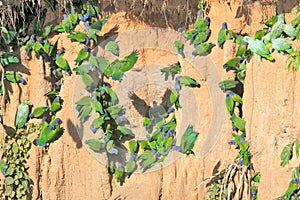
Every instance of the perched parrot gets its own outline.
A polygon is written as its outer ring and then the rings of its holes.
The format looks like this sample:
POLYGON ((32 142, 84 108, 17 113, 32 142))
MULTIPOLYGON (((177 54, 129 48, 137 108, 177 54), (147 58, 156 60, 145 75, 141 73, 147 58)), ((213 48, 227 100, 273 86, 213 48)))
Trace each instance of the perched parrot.
POLYGON ((255 40, 249 37, 250 36, 245 36, 243 40, 248 43, 248 45, 249 49, 260 57, 263 57, 273 62, 274 58, 265 44, 260 40, 255 40))
POLYGON ((34 117, 37 118, 41 117, 49 108, 48 106, 39 106, 38 108, 37 106, 29 116, 30 118, 34 117))
POLYGON ((220 89, 224 91, 225 90, 231 89, 236 87, 238 83, 239 82, 234 80, 234 79, 229 78, 227 79, 226 79, 220 82, 219 85, 220 89))
POLYGON ((196 51, 195 49, 192 53, 192 55, 202 55, 209 51, 216 45, 212 43, 203 43, 201 44, 200 44, 196 46, 196 51))
POLYGON ((109 51, 113 54, 117 56, 119 56, 119 47, 117 42, 115 41, 110 41, 105 45, 105 49, 109 51))
POLYGON ((178 76, 177 75, 176 80, 178 80, 180 84, 180 86, 187 86, 196 87, 200 87, 200 84, 194 79, 188 76, 178 76))
POLYGON ((139 155, 138 160, 142 160, 141 163, 141 168, 143 172, 148 168, 152 166, 156 161, 157 159, 155 154, 150 150, 146 150, 144 151, 139 155))
POLYGON ((189 125, 185 131, 181 139, 180 146, 181 152, 188 155, 190 154, 194 154, 193 150, 192 152, 192 148, 193 148, 197 138, 199 134, 199 133, 193 131, 193 126, 189 125))
POLYGON ((176 51, 179 55, 184 56, 183 51, 184 44, 183 43, 181 40, 176 40, 173 45, 176 50, 176 51))
POLYGON ((130 154, 134 154, 135 153, 137 149, 137 145, 138 145, 136 141, 135 140, 131 140, 128 145, 129 145, 129 150, 130 154))
POLYGON ((14 125, 17 128, 15 129, 19 129, 25 126, 25 124, 26 124, 29 113, 29 109, 28 102, 29 104, 29 100, 28 98, 26 99, 19 105, 15 116, 14 125))
POLYGON ((50 111, 54 113, 55 112, 56 112, 61 109, 61 106, 60 101, 61 97, 59 96, 57 96, 53 101, 50 108, 50 111))
POLYGON ((81 43, 85 42, 87 37, 85 33, 80 31, 75 30, 66 37, 71 38, 75 40, 80 43, 81 43))
POLYGON ((122 179, 124 174, 124 169, 122 164, 118 164, 118 167, 116 168, 114 173, 117 180, 117 182, 121 182, 122 179))
POLYGON ((135 161, 129 161, 126 163, 125 170, 127 176, 128 176, 135 170, 136 166, 136 165, 135 161))
POLYGON ((93 139, 89 139, 84 142, 89 146, 89 148, 96 152, 99 152, 102 148, 102 141, 101 143, 100 139, 96 138, 91 138, 93 139))
POLYGON ((204 32, 199 32, 196 36, 194 41, 193 44, 196 45, 202 44, 202 43, 207 41, 211 33, 211 31, 208 27, 204 32))
POLYGON ((228 32, 227 28, 227 24, 228 23, 224 22, 223 21, 222 26, 218 33, 218 37, 217 42, 218 40, 218 46, 221 48, 223 48, 223 44, 225 43, 227 35, 227 30, 228 32))
POLYGON ((233 125, 237 127, 240 131, 244 131, 245 129, 245 127, 246 121, 240 117, 235 115, 235 113, 232 113, 232 115, 230 119, 232 121, 233 125))
POLYGON ((77 54, 77 56, 75 60, 75 65, 77 65, 81 63, 83 61, 88 58, 89 54, 89 48, 87 47, 83 48, 81 48, 77 54))
POLYGON ((289 185, 287 190, 286 190, 284 195, 288 198, 286 199, 291 199, 291 197, 298 188, 299 181, 297 178, 296 180, 292 180, 289 185))
POLYGON ((41 132, 39 138, 37 140, 37 145, 41 146, 45 146, 47 142, 48 143, 52 142, 56 140, 63 134, 64 130, 63 128, 62 128, 58 125, 57 124, 53 130, 48 127, 47 122, 43 122, 44 124, 42 126, 41 132))

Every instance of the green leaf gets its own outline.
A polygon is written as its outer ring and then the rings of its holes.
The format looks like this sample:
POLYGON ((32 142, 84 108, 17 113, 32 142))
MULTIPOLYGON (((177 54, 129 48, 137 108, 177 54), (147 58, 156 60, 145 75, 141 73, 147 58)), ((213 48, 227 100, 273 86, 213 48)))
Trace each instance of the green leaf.
POLYGON ((291 160, 292 156, 292 150, 293 144, 289 144, 285 146, 282 151, 280 155, 281 160, 281 164, 279 164, 283 167, 291 160))

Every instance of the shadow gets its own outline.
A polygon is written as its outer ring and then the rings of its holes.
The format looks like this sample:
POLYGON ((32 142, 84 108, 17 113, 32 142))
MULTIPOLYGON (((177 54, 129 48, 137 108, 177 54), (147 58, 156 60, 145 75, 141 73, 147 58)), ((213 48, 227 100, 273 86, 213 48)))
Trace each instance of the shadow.
MULTIPOLYGON (((82 128, 76 127, 75 126, 71 120, 69 119, 68 118, 67 125, 67 130, 70 135, 72 138, 75 143, 76 141, 76 146, 77 148, 81 148, 82 146, 82 142, 81 140, 83 136, 82 134, 83 132, 82 128)), ((83 127, 82 125, 81 127, 83 127)))
POLYGON ((221 163, 219 160, 213 169, 212 176, 213 176, 219 172, 219 170, 221 163))
POLYGON ((151 123, 146 126, 146 130, 150 133, 154 130, 153 129, 157 123, 161 121, 167 115, 167 111, 169 107, 171 107, 170 99, 171 91, 170 89, 167 89, 163 95, 161 104, 157 104, 157 102, 153 101, 153 105, 151 106, 149 105, 142 99, 133 92, 129 92, 129 97, 132 101, 133 106, 140 115, 145 118, 149 118, 151 123))

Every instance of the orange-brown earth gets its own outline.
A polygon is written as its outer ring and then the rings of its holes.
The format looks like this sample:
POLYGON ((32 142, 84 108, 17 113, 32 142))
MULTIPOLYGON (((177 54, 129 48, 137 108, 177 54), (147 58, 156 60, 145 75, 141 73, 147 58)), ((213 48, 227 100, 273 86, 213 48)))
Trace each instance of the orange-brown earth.
MULTIPOLYGON (((206 194, 206 182, 195 188, 202 181, 211 176, 216 165, 220 163, 219 171, 232 163, 237 151, 227 143, 231 138, 231 125, 226 114, 218 139, 216 143, 204 157, 200 157, 199 153, 205 144, 205 138, 211 137, 207 133, 213 116, 211 102, 211 98, 208 88, 210 74, 197 73, 187 61, 181 60, 186 70, 182 72, 193 76, 201 83, 202 87, 193 91, 197 100, 197 105, 201 106, 198 128, 200 134, 194 149, 197 156, 183 156, 162 169, 143 174, 139 173, 134 174, 121 185, 108 174, 106 166, 99 162, 90 154, 82 143, 77 132, 74 116, 74 101, 73 96, 76 91, 76 75, 65 76, 61 94, 64 101, 63 107, 58 116, 63 119, 63 126, 66 130, 62 137, 50 146, 47 151, 40 147, 32 146, 29 159, 30 175, 33 181, 33 190, 32 199, 70 199, 74 200, 89 199, 202 199, 206 194)), ((247 122, 247 137, 251 143, 252 160, 254 169, 261 172, 262 178, 259 187, 259 199, 273 199, 283 194, 289 183, 291 175, 289 168, 296 165, 296 161, 291 162, 286 168, 280 167, 280 160, 279 156, 283 146, 299 137, 299 126, 297 122, 300 116, 300 107, 296 100, 300 98, 300 83, 299 72, 287 71, 285 67, 286 57, 276 54, 276 62, 260 61, 255 57, 247 67, 247 74, 244 93, 244 116, 247 122)), ((235 18, 241 3, 230 1, 230 5, 222 1, 210 1, 209 16, 211 20, 212 35, 210 40, 216 42, 217 33, 223 21, 228 21, 228 28, 251 35, 262 26, 259 22, 275 14, 275 8, 277 4, 280 12, 289 12, 295 1, 271 1, 248 3, 248 0, 244 4, 244 8, 247 12, 240 13, 241 17, 235 18)), ((44 66, 42 60, 35 57, 28 57, 25 53, 25 49, 21 47, 20 54, 22 66, 17 68, 24 73, 28 84, 22 87, 22 92, 17 86, 12 86, 13 93, 9 94, 10 102, 7 106, 5 121, 7 125, 12 125, 16 108, 20 101, 28 97, 33 107, 46 104, 46 98, 42 95, 50 90, 51 84, 49 82, 50 70, 44 66)), ((117 24, 119 28, 116 32, 121 33, 143 27, 153 26, 155 22, 150 23, 151 19, 143 19, 150 16, 136 17, 132 16, 128 17, 125 12, 112 13, 108 23, 104 28, 104 34, 117 24)), ((158 49, 143 50, 136 66, 140 66, 155 62, 165 65, 175 63, 178 59, 176 54, 158 49)), ((214 48, 209 56, 214 66, 205 67, 216 67, 216 71, 222 79, 232 76, 223 70, 222 64, 234 55, 234 49, 232 43, 226 42, 224 49, 214 48)), ((72 67, 77 53, 81 46, 67 38, 64 33, 53 37, 52 42, 59 37, 59 47, 64 47, 66 51, 65 55, 72 67)), ((149 13, 152 6, 149 4, 144 12, 149 13)), ((127 38, 129 42, 135 42, 136 38, 127 38)), ((172 20, 172 27, 180 26, 172 20)), ((139 91, 139 95, 148 96, 139 91)), ((198 110, 190 110, 192 114, 198 110)), ((156 1, 150 1, 154 6, 156 1)), ((115 10, 121 10, 120 6, 115 10)), ((159 20, 161 26, 163 20, 159 20)), ((223 103, 221 107, 225 111, 223 103)), ((180 101, 185 102, 184 98, 180 101)), ((288 19, 292 16, 288 15, 288 19)), ((213 80, 217 84, 217 80, 213 80)))

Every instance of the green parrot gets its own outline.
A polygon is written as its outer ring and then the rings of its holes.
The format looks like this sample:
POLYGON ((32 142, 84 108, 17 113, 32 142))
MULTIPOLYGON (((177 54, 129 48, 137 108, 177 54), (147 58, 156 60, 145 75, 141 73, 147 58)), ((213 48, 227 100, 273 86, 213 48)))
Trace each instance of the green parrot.
POLYGON ((181 71, 181 67, 180 63, 178 63, 171 65, 172 66, 162 68, 160 71, 161 71, 162 75, 165 74, 170 76, 174 74, 180 73, 181 71))
POLYGON ((60 101, 61 97, 59 96, 57 96, 53 101, 50 108, 50 111, 54 113, 61 109, 61 106, 60 101))
POLYGON ((226 79, 220 82, 219 85, 220 89, 224 91, 230 89, 235 88, 237 86, 238 82, 239 81, 235 81, 234 79, 229 78, 227 79, 226 79))
POLYGON ((129 145, 129 148, 130 154, 134 154, 135 153, 137 149, 137 145, 138 145, 136 141, 135 140, 131 140, 128 145, 129 145))
POLYGON ((193 55, 202 55, 207 52, 215 46, 215 44, 211 43, 204 43, 200 44, 195 47, 197 49, 193 51, 192 54, 193 55))
POLYGON ((181 139, 180 146, 181 152, 188 155, 190 154, 194 154, 193 150, 192 152, 192 148, 193 148, 197 138, 199 134, 199 133, 193 131, 193 126, 189 125, 185 131, 181 139))
POLYGON ((14 123, 14 127, 15 125, 16 129, 19 129, 25 126, 25 124, 26 124, 29 113, 29 105, 28 107, 29 100, 27 97, 18 107, 15 117, 14 123))
POLYGON ((285 39, 283 38, 278 38, 273 40, 272 41, 272 45, 273 49, 274 49, 280 52, 288 51, 291 47, 290 43, 285 39))
POLYGON ((202 44, 202 43, 207 41, 210 35, 211 31, 208 27, 204 32, 199 32, 196 36, 194 41, 193 44, 196 45, 202 44))
POLYGON ((265 44, 260 40, 255 40, 249 37, 250 36, 245 36, 243 40, 248 43, 248 45, 249 49, 260 57, 263 57, 273 62, 274 58, 265 44))
POLYGON ((43 122, 41 132, 39 137, 36 142, 37 144, 37 145, 45 147, 46 143, 48 143, 52 142, 56 140, 63 134, 64 130, 63 128, 62 128, 58 125, 54 126, 54 129, 51 129, 50 126, 47 125, 47 122, 43 122))
POLYGON ((39 106, 38 108, 37 106, 29 116, 31 118, 36 117, 34 118, 38 118, 42 116, 49 108, 48 106, 39 106))
POLYGON ((128 176, 135 170, 136 166, 136 165, 135 161, 129 161, 126 163, 125 170, 127 176, 128 176))
POLYGON ((66 37, 71 38, 75 40, 80 43, 84 43, 86 41, 86 37, 87 37, 85 33, 80 31, 75 30, 66 37))
POLYGON ((138 160, 142 160, 141 163, 141 168, 143 172, 148 168, 152 166, 156 161, 157 159, 154 153, 150 150, 146 150, 144 151, 139 155, 138 160))
POLYGON ((139 53, 137 50, 132 51, 128 56, 127 56, 120 61, 122 64, 121 68, 120 68, 122 72, 124 72, 128 71, 133 68, 133 67, 137 61, 139 53))
POLYGON ((181 40, 176 40, 173 45, 179 55, 184 56, 183 51, 184 44, 183 43, 181 40))
POLYGON ((77 56, 75 60, 75 65, 77 65, 81 63, 83 61, 88 58, 89 54, 89 48, 87 47, 83 48, 82 48, 78 51, 77 56))
POLYGON ((225 43, 227 36, 227 32, 228 32, 227 28, 227 24, 228 23, 224 22, 223 21, 221 29, 219 30, 218 35, 217 42, 218 40, 218 46, 221 48, 223 48, 223 44, 225 43))
POLYGON ((110 51, 111 53, 117 56, 119 56, 119 47, 117 42, 115 41, 109 41, 105 46, 106 50, 110 51))
POLYGON ((232 115, 230 119, 235 127, 236 127, 241 131, 245 131, 245 127, 246 121, 238 116, 235 115, 235 113, 232 113, 232 115))
POLYGON ((180 86, 189 86, 196 87, 200 87, 200 84, 194 79, 188 76, 178 76, 177 75, 176 80, 178 80, 180 84, 180 86))
POLYGON ((124 169, 122 164, 118 164, 118 167, 116 168, 114 173, 117 180, 117 182, 121 182, 124 174, 124 169))
POLYGON ((291 197, 298 188, 299 181, 297 178, 296 180, 292 180, 289 185, 287 190, 286 190, 284 195, 288 198, 286 199, 291 199, 291 197))
POLYGON ((236 69, 238 69, 242 59, 238 57, 236 57, 229 59, 224 65, 223 63, 223 68, 227 70, 236 69))
POLYGON ((89 139, 84 142, 89 146, 90 150, 91 149, 96 152, 99 152, 102 148, 102 143, 100 139, 96 138, 91 138, 93 139, 89 139))

